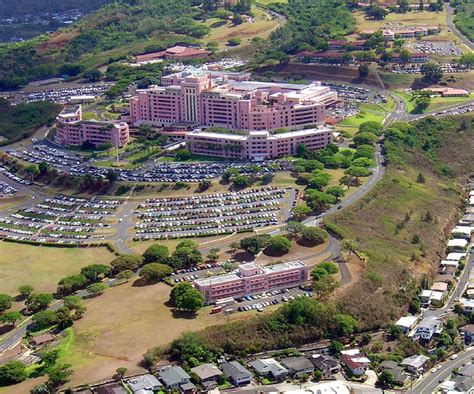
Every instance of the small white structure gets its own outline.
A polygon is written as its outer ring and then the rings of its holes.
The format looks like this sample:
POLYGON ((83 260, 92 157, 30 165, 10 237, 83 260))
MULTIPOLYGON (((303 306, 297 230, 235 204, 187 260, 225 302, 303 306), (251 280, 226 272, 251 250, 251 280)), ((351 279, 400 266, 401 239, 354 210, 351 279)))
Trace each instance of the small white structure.
POLYGON ((465 239, 459 238, 456 238, 449 240, 447 244, 447 247, 449 251, 465 251, 468 244, 468 241, 465 239))
POLYGON ((418 320, 418 317, 409 315, 410 316, 405 316, 400 318, 395 324, 395 326, 399 328, 404 334, 406 334, 414 327, 418 320))
POLYGON ((415 339, 431 340, 434 335, 441 332, 441 324, 436 318, 432 317, 425 317, 420 323, 417 327, 413 337, 415 339))
POLYGON ((92 95, 79 95, 75 96, 71 96, 69 100, 69 104, 82 104, 91 103, 95 101, 96 100, 96 96, 92 95))
POLYGON ((453 260, 443 260, 440 262, 440 266, 445 267, 453 267, 458 268, 459 264, 459 261, 453 260))
POLYGON ((406 367, 407 370, 413 373, 417 374, 423 372, 424 367, 427 362, 429 359, 429 357, 422 355, 414 355, 412 356, 404 359, 401 364, 406 367))
POLYGON ((315 384, 305 387, 305 393, 318 394, 329 393, 346 394, 350 394, 350 389, 341 381, 337 380, 333 381, 315 384))
POLYGON ((456 226, 451 232, 452 235, 456 237, 460 237, 465 239, 470 240, 473 229, 473 227, 469 226, 456 226))
POLYGON ((452 252, 447 255, 446 260, 452 261, 456 261, 458 262, 466 256, 466 253, 452 252))

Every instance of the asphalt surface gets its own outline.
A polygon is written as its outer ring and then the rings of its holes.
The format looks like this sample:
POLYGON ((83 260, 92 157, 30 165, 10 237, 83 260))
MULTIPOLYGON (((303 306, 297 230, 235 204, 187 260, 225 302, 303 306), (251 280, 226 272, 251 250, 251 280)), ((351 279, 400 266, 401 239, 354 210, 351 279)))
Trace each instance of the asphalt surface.
POLYGON ((464 44, 471 50, 474 50, 474 44, 457 29, 454 23, 454 9, 448 3, 444 3, 447 11, 446 23, 448 27, 459 39, 464 44))
POLYGON ((417 384, 415 388, 409 390, 410 393, 417 394, 430 394, 436 392, 436 388, 445 380, 449 377, 454 369, 460 367, 464 364, 471 361, 472 358, 474 358, 474 347, 472 347, 457 355, 459 356, 454 360, 449 359, 442 364, 440 369, 436 373, 432 373, 428 372, 421 381, 417 384))

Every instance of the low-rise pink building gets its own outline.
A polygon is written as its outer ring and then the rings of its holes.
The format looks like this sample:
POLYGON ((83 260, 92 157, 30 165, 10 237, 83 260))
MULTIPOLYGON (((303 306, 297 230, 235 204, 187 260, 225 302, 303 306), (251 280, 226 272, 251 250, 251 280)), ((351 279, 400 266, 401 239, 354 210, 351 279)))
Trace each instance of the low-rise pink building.
POLYGON ((261 267, 254 263, 248 263, 240 265, 238 269, 232 273, 203 279, 199 279, 194 282, 195 287, 200 291, 204 298, 205 304, 215 303, 217 300, 230 297, 236 298, 240 298, 246 295, 261 293, 273 289, 279 289, 297 287, 305 283, 308 279, 308 269, 307 265, 300 261, 292 261, 271 266, 261 267))
POLYGON ((106 144, 110 144, 115 147, 121 147, 127 144, 130 138, 128 124, 124 122, 94 121, 82 120, 82 110, 81 105, 67 107, 56 117, 56 127, 55 142, 62 145, 73 145, 78 146, 87 141, 93 145, 98 146, 106 144))
POLYGON ((272 134, 267 131, 250 131, 244 135, 218 133, 206 131, 196 130, 186 134, 185 139, 187 149, 194 154, 211 156, 232 159, 260 161, 282 157, 296 154, 298 145, 302 144, 306 145, 309 150, 318 150, 333 142, 333 133, 331 129, 324 127, 291 131, 277 134, 272 134))
POLYGON ((235 130, 269 130, 285 127, 296 127, 308 124, 323 125, 325 117, 325 108, 338 103, 337 93, 317 82, 305 85, 251 81, 250 74, 213 71, 204 72, 182 72, 162 77, 161 86, 153 85, 144 90, 138 90, 136 95, 130 99, 130 118, 133 123, 138 124, 144 123, 157 126, 166 126, 186 122, 203 126, 217 126, 235 130))

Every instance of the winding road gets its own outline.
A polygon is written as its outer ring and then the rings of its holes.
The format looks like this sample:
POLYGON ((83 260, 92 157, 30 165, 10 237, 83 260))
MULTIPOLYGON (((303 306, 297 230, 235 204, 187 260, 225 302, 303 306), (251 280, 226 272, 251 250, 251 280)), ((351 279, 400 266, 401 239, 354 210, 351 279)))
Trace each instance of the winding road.
POLYGON ((446 11, 446 23, 451 32, 455 34, 463 44, 467 46, 470 50, 474 50, 474 44, 465 36, 458 30, 454 23, 454 10, 452 6, 447 3, 445 3, 446 11))

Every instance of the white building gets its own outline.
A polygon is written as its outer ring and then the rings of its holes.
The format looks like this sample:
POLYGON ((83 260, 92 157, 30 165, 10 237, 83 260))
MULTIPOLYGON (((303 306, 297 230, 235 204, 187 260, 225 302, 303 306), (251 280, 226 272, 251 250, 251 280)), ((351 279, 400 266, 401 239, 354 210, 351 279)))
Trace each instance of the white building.
POLYGON ((468 240, 460 238, 455 238, 448 241, 447 246, 448 250, 453 252, 455 251, 460 252, 465 251, 468 244, 468 240))
POLYGON ((425 317, 420 323, 417 327, 415 333, 413 337, 415 339, 421 339, 429 341, 436 334, 441 332, 441 323, 433 317, 425 317))
POLYGON ((400 318, 395 324, 395 326, 399 328, 404 334, 407 334, 416 324, 418 320, 418 317, 409 315, 410 316, 405 316, 400 318))

